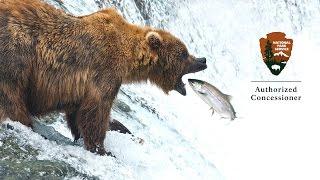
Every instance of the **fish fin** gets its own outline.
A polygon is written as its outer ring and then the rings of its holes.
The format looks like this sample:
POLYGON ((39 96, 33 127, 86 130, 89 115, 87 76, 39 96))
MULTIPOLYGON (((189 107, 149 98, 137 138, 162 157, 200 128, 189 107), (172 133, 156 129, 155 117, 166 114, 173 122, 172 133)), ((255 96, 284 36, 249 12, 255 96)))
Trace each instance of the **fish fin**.
POLYGON ((212 116, 214 114, 214 110, 212 106, 209 110, 212 110, 212 116))
POLYGON ((228 117, 223 117, 223 116, 219 118, 224 119, 230 119, 228 120, 232 121, 236 118, 239 118, 237 117, 232 118, 228 117))
POLYGON ((230 101, 231 101, 233 97, 231 95, 225 94, 223 95, 230 101))

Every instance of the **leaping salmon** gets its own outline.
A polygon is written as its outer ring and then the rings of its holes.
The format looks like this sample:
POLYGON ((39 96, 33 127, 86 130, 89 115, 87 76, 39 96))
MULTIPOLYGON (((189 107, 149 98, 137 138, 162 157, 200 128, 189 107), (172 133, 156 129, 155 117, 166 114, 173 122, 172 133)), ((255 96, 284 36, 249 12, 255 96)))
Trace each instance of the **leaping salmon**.
POLYGON ((223 93, 218 89, 212 85, 204 81, 199 80, 195 79, 188 79, 189 84, 198 96, 211 107, 210 110, 213 110, 212 115, 215 111, 216 112, 221 115, 222 118, 229 118, 233 121, 236 117, 236 113, 231 103, 230 104, 231 96, 223 93))

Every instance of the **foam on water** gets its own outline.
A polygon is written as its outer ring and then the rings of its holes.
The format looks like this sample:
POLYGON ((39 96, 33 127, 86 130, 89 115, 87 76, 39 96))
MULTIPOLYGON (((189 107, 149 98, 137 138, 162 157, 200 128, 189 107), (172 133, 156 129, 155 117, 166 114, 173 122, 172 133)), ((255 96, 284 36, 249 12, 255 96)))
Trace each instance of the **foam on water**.
MULTIPOLYGON (((308 111, 317 111, 311 106, 309 110, 304 109, 306 104, 312 102, 315 97, 310 94, 318 94, 311 86, 316 78, 312 72, 317 72, 316 67, 320 61, 314 61, 316 56, 314 52, 319 52, 320 42, 319 30, 320 24, 319 1, 288 0, 284 1, 268 0, 259 1, 233 0, 223 0, 211 1, 207 0, 179 1, 175 2, 150 0, 152 13, 150 22, 152 26, 164 28, 176 35, 184 41, 193 55, 208 57, 208 69, 202 72, 184 77, 185 82, 188 77, 197 78, 210 82, 226 93, 234 96, 233 103, 238 116, 243 117, 231 123, 220 119, 217 115, 212 116, 208 106, 204 103, 187 87, 188 96, 184 97, 173 91, 168 97, 158 89, 148 83, 141 85, 128 85, 121 88, 123 92, 118 97, 131 107, 132 113, 128 115, 113 111, 111 115, 127 126, 135 135, 144 139, 146 144, 142 145, 132 141, 130 136, 110 131, 104 144, 117 158, 98 156, 88 152, 83 147, 69 146, 60 146, 53 142, 45 140, 39 135, 27 128, 15 123, 15 133, 21 143, 27 143, 40 150, 39 159, 58 160, 66 162, 81 172, 105 179, 163 179, 164 175, 167 179, 225 179, 256 179, 315 179, 316 169, 305 166, 311 164, 309 160, 319 151, 306 141, 318 142, 313 137, 320 137, 314 125, 315 121, 308 111), (253 87, 250 80, 277 80, 303 80, 301 87, 305 99, 300 103, 275 104, 267 103, 254 104, 248 99, 253 87), (292 56, 286 67, 278 77, 273 76, 268 71, 261 59, 258 39, 273 31, 282 31, 295 41, 292 56), (274 109, 273 114, 265 114, 265 109, 274 109), (306 61, 314 63, 312 67, 306 65, 306 61)), ((124 0, 119 3, 103 4, 103 7, 115 6, 129 21, 138 24, 145 24, 133 0, 124 0)), ((64 8, 74 15, 84 15, 98 10, 99 6, 92 0, 64 0, 64 8)), ((59 121, 52 125, 64 135, 71 138, 71 135, 64 121, 59 121)), ((54 5, 55 1, 47 0, 54 5)))

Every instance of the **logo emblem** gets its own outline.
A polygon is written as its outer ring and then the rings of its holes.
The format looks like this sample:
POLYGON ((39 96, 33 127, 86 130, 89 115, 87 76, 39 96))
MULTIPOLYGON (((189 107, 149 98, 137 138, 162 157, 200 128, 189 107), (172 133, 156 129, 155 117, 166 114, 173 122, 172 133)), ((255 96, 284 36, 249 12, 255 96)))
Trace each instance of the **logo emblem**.
POLYGON ((267 38, 262 38, 258 41, 260 41, 260 47, 263 60, 271 72, 271 73, 275 75, 279 75, 286 65, 291 55, 292 48, 293 44, 293 40, 285 38, 286 34, 282 32, 273 32, 268 34, 267 33, 267 38))

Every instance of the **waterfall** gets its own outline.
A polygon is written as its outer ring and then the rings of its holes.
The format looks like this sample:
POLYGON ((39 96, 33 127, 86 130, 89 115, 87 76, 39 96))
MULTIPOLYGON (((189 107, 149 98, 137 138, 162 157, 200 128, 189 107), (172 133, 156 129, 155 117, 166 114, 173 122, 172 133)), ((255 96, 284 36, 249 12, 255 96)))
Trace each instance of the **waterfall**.
MULTIPOLYGON (((313 41, 314 45, 320 47, 320 2, 316 0, 260 0, 181 0, 175 1, 161 0, 47 0, 45 1, 71 14, 78 15, 90 14, 102 8, 115 7, 129 22, 140 25, 148 25, 166 30, 180 38, 187 46, 190 53, 198 57, 207 57, 208 67, 205 71, 194 74, 186 75, 183 79, 185 83, 188 78, 198 78, 213 84, 225 92, 234 96, 234 105, 238 115, 243 118, 231 125, 225 120, 219 120, 217 115, 212 116, 208 106, 203 103, 187 86, 187 96, 183 97, 175 92, 171 92, 168 96, 156 87, 149 83, 128 85, 122 86, 118 98, 119 103, 129 107, 130 112, 124 113, 121 109, 121 105, 113 108, 112 116, 127 126, 135 135, 144 139, 146 143, 142 146, 132 141, 130 136, 112 132, 108 133, 105 144, 117 158, 95 156, 82 148, 69 146, 63 147, 47 141, 21 125, 15 124, 19 132, 13 132, 14 136, 19 139, 19 144, 28 144, 38 151, 37 159, 64 162, 82 174, 103 179, 161 179, 165 177, 169 179, 222 179, 227 178, 235 179, 238 174, 240 179, 246 176, 240 172, 233 172, 238 170, 229 155, 235 152, 230 147, 241 147, 229 143, 238 144, 232 135, 241 132, 246 132, 249 128, 239 124, 241 122, 253 122, 253 119, 248 118, 250 103, 248 99, 250 80, 266 80, 275 78, 267 69, 261 58, 259 43, 259 39, 270 32, 277 31, 285 32, 287 36, 294 39, 294 47, 301 47, 301 43, 313 41)), ((294 48, 298 55, 292 57, 288 63, 287 68, 281 75, 280 79, 296 79, 300 80, 304 77, 301 70, 303 53, 294 48)), ((72 137, 66 125, 62 119, 63 115, 59 115, 56 122, 52 126, 67 137, 72 137)))

